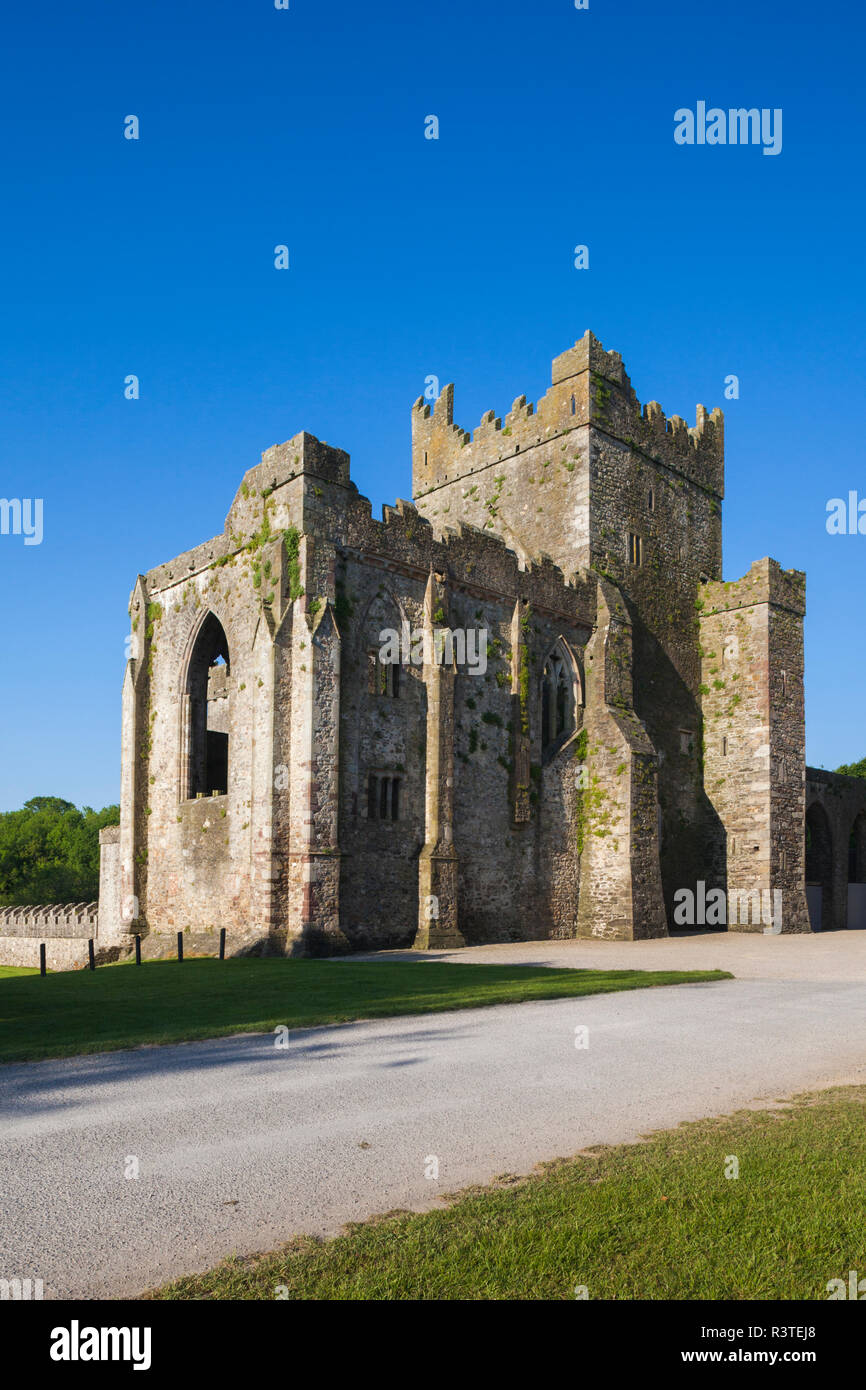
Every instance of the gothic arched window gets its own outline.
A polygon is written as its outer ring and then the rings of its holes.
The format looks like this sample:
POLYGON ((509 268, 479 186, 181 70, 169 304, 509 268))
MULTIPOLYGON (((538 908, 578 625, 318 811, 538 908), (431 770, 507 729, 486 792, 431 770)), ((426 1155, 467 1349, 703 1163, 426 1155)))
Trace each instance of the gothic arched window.
POLYGON ((570 661, 561 646, 557 645, 545 662, 542 679, 542 750, 545 751, 564 740, 574 729, 576 724, 576 705, 574 676, 570 661))
POLYGON ((228 789, 229 729, 229 649, 224 629, 214 614, 209 613, 200 627, 190 658, 187 676, 187 795, 192 799, 198 795, 225 794, 228 789))

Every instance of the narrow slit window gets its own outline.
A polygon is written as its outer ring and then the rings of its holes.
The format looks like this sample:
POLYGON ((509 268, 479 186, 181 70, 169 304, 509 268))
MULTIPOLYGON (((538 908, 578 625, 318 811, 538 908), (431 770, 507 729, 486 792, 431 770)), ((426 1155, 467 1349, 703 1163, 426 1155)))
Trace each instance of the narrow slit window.
POLYGON ((367 792, 367 820, 396 822, 399 818, 400 790, 400 778, 372 773, 368 775, 367 792))
POLYGON ((640 536, 634 533, 629 533, 628 538, 628 554, 629 564, 633 566, 638 566, 642 565, 642 540, 640 536))
POLYGON ((571 733, 575 726, 576 717, 574 683, 564 653, 556 648, 545 663, 542 679, 542 750, 547 750, 571 733))
POLYGON ((368 652, 368 693, 393 698, 399 698, 400 679, 400 670, 398 662, 383 662, 378 651, 372 650, 368 652))

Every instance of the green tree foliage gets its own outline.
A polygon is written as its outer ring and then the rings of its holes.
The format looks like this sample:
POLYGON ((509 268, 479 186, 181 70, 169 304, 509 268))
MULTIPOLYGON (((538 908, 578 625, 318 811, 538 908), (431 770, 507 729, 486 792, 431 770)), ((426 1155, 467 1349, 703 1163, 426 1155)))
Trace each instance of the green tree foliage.
POLYGON ((96 812, 88 807, 78 808, 72 803, 58 797, 37 796, 27 801, 22 810, 0 813, 0 906, 93 901, 98 897, 99 860, 99 829, 119 823, 119 806, 113 805, 96 812))
POLYGON ((866 756, 857 762, 849 764, 842 765, 835 770, 839 773, 850 776, 866 777, 866 756))

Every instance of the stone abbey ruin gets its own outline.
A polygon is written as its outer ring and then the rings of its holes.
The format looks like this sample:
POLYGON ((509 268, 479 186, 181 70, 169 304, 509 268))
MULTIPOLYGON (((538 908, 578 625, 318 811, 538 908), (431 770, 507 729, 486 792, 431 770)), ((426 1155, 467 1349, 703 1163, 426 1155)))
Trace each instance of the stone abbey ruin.
POLYGON ((722 581, 723 416, 698 406, 696 426, 637 400, 620 358, 588 333, 553 362, 552 385, 536 407, 520 396, 503 422, 488 412, 471 435, 453 422, 453 387, 412 409, 413 501, 385 507, 379 522, 349 477, 349 455, 305 433, 267 451, 242 480, 221 535, 138 577, 131 598, 132 649, 123 684, 121 825, 102 832, 100 904, 6 910, 0 921, 0 961, 34 964, 42 940, 53 965, 82 963, 92 935, 103 960, 123 955, 139 933, 145 955, 173 954, 178 930, 194 949, 212 951, 222 926, 232 951, 310 954, 556 937, 656 938, 676 927, 681 890, 713 892, 752 910, 727 915, 729 929, 767 931, 761 903, 778 903, 770 930, 793 932, 866 923, 866 782, 805 767, 803 664, 804 575, 763 558, 735 583, 722 581), (399 661, 382 656, 385 633, 399 633, 399 661))

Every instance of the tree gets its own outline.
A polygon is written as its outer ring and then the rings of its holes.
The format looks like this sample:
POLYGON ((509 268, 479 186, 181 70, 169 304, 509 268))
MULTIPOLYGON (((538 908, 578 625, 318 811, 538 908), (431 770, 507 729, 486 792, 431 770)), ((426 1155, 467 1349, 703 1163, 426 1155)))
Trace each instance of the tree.
POLYGON ((866 756, 857 762, 849 764, 842 765, 836 769, 837 772, 845 775, 866 778, 866 756))
POLYGON ((96 811, 89 807, 77 808, 74 804, 59 797, 37 796, 27 801, 21 810, 0 814, 0 906, 92 901, 98 898, 99 868, 99 830, 105 826, 119 823, 119 808, 116 804, 96 811))

